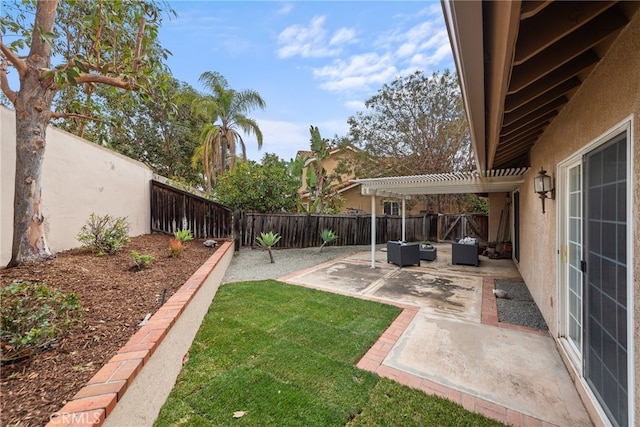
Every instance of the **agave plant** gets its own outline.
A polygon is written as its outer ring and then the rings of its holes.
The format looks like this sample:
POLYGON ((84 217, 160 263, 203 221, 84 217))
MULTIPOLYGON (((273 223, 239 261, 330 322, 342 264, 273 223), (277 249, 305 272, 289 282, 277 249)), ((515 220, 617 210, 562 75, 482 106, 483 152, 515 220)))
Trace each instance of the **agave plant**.
POLYGON ((323 229, 320 234, 320 236, 323 241, 322 245, 320 247, 320 251, 322 251, 322 249, 326 244, 331 243, 337 240, 339 237, 333 230, 329 229, 323 229))
POLYGON ((256 237, 256 241, 258 246, 264 249, 268 249, 271 264, 275 262, 272 254, 271 247, 278 243, 281 238, 277 233, 270 232, 268 233, 261 233, 259 237, 256 237))

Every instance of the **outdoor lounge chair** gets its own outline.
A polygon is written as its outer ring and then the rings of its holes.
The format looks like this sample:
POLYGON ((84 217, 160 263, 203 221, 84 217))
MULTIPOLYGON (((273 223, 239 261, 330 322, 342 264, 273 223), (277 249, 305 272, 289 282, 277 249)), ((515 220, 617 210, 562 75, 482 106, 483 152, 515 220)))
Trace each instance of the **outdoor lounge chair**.
POLYGON ((478 243, 476 239, 472 239, 473 242, 464 239, 460 239, 456 242, 452 243, 452 265, 462 264, 478 266, 479 265, 478 252, 478 243))
POLYGON ((399 241, 389 241, 387 244, 387 263, 393 263, 401 267, 408 265, 420 265, 420 250, 419 243, 416 242, 412 243, 408 243, 399 241))

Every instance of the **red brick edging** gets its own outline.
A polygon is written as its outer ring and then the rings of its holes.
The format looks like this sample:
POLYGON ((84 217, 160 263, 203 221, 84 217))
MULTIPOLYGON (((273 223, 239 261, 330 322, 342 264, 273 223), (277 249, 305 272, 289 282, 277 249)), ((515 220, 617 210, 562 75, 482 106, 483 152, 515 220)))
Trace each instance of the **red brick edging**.
POLYGON ((111 412, 170 330, 200 289, 210 274, 233 244, 233 242, 225 242, 198 269, 181 287, 129 340, 88 382, 72 399, 50 417, 47 427, 61 427, 101 426, 111 412))
MULTIPOLYGON (((461 405, 469 411, 479 413, 507 424, 518 427, 550 427, 555 425, 539 419, 461 391, 454 389, 415 375, 382 364, 388 354, 419 311, 419 307, 411 306, 401 306, 404 310, 355 366, 369 371, 432 395, 436 395, 450 400, 461 405)), ((518 330, 522 332, 533 333, 547 336, 548 332, 530 328, 498 322, 497 305, 492 290, 494 286, 495 277, 484 277, 483 281, 481 319, 482 324, 518 330)))

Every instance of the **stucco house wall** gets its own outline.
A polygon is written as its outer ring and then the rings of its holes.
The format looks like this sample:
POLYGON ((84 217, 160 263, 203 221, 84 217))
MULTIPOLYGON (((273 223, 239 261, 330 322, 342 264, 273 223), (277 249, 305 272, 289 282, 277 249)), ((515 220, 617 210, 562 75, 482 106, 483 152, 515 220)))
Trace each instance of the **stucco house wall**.
POLYGON ((498 193, 489 193, 488 200, 490 208, 488 218, 488 240, 493 241, 497 240, 498 233, 501 223, 502 212, 505 207, 506 197, 507 193, 502 192, 498 193))
MULTIPOLYGON (((330 156, 322 161, 322 165, 325 169, 327 171, 327 175, 331 175, 335 170, 341 161, 352 153, 349 151, 345 152, 341 152, 335 149, 331 151, 330 156)), ((301 186, 299 190, 300 193, 305 193, 307 190, 307 181, 306 177, 309 170, 309 166, 308 165, 303 168, 302 174, 303 180, 302 178, 301 186)), ((343 180, 351 178, 351 176, 342 175, 343 180)))
MULTIPOLYGON (((367 195, 365 196, 361 194, 361 187, 359 185, 342 192, 341 194, 346 200, 345 206, 344 206, 342 211, 346 212, 350 209, 355 209, 360 211, 364 214, 371 214, 371 196, 367 195)), ((400 199, 380 197, 376 197, 376 215, 383 215, 383 205, 385 201, 397 202, 399 207, 399 214, 401 214, 402 204, 402 200, 400 199)), ((421 205, 407 201, 406 206, 406 215, 420 215, 421 205)))
MULTIPOLYGON (((633 212, 628 224, 628 238, 632 242, 633 278, 633 308, 634 352, 635 387, 630 383, 629 388, 639 389, 640 353, 640 233, 640 57, 637 44, 640 39, 640 14, 636 14, 629 26, 622 32, 609 51, 532 149, 530 155, 531 169, 525 177, 525 182, 520 188, 520 272, 542 312, 554 337, 558 336, 558 265, 562 260, 557 236, 558 198, 546 201, 546 214, 542 213, 541 202, 532 187, 534 178, 541 166, 557 180, 559 163, 577 153, 580 149, 601 138, 618 125, 631 118, 631 158, 628 163, 633 170, 631 183, 633 212)), ((635 419, 640 421, 640 393, 635 393, 635 419)))
MULTIPOLYGON (((153 172, 143 164, 66 132, 49 126, 47 130, 47 142, 42 173, 42 196, 46 238, 53 253, 79 246, 76 236, 91 214, 127 217, 130 227, 130 236, 150 233, 150 182, 153 172)), ((15 113, 5 107, 0 107, 0 177, 1 181, 0 216, 0 266, 5 266, 11 259, 15 163, 15 113)))

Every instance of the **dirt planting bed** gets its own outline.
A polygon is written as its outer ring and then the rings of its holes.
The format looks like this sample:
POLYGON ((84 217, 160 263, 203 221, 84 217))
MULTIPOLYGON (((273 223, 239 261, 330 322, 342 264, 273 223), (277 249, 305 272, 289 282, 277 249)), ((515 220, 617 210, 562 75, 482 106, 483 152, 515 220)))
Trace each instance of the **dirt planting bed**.
POLYGON ((217 249, 204 247, 203 240, 190 241, 180 258, 170 258, 168 235, 153 234, 135 237, 121 252, 114 255, 98 257, 85 249, 76 249, 59 254, 47 262, 30 264, 11 269, 0 270, 0 285, 5 286, 16 280, 41 281, 63 292, 76 292, 84 311, 83 323, 51 348, 28 359, 2 366, 0 385, 0 425, 15 426, 40 426, 48 423, 49 415, 63 406, 117 351, 138 329, 138 325, 148 313, 155 313, 163 299, 168 299, 217 249), (136 272, 131 255, 131 250, 152 255, 155 259, 148 268, 136 272))

